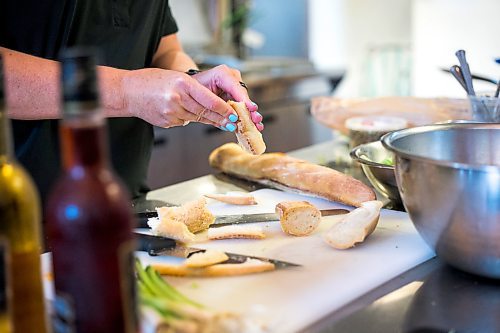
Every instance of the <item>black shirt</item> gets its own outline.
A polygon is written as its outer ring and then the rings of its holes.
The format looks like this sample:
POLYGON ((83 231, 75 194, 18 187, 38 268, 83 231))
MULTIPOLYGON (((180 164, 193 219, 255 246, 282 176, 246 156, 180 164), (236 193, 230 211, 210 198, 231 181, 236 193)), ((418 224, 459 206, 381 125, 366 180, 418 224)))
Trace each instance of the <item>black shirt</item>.
MULTIPOLYGON (((94 46, 100 49, 102 57, 101 64, 122 69, 136 69, 149 67, 161 37, 177 32, 177 26, 172 16, 167 0, 1 0, 0 5, 0 46, 37 56, 56 60, 64 47, 77 46, 94 46)), ((115 170, 128 187, 134 198, 148 191, 145 182, 152 147, 153 135, 153 126, 138 118, 108 118, 111 161, 115 170)), ((16 156, 32 175, 44 201, 51 186, 60 173, 60 164, 57 120, 39 120, 35 121, 13 120, 13 130, 16 156)))

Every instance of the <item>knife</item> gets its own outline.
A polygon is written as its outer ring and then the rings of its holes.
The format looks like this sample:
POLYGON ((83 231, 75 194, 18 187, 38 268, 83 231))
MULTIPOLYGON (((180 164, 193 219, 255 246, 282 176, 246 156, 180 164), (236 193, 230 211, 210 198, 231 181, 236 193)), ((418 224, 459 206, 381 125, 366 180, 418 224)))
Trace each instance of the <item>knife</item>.
MULTIPOLYGON (((216 216, 215 220, 211 227, 217 227, 235 224, 248 223, 278 221, 280 220, 279 215, 275 213, 259 213, 255 214, 247 214, 225 215, 220 215, 216 216)), ((147 221, 150 218, 154 218, 158 217, 156 210, 147 212, 136 213, 136 216, 139 220, 139 227, 144 228, 148 228, 147 221)), ((320 210, 322 216, 326 216, 339 215, 349 213, 349 210, 341 208, 336 208, 334 209, 328 209, 320 210)))
MULTIPOLYGON (((177 243, 174 239, 158 236, 134 232, 138 241, 138 246, 137 250, 146 252, 151 256, 172 256, 176 257, 187 258, 192 254, 205 251, 205 249, 194 248, 185 246, 177 243)), ((244 255, 226 252, 223 252, 230 258, 223 263, 244 263, 249 258, 256 259, 274 264, 276 269, 292 267, 300 267, 301 265, 279 260, 262 257, 244 255)))

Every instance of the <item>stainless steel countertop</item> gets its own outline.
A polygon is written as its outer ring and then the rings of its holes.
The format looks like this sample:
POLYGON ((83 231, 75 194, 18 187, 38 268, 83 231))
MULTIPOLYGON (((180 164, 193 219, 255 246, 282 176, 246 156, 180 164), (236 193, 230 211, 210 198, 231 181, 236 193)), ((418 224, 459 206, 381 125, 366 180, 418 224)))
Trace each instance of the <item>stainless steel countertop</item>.
MULTIPOLYGON (((500 282, 486 280, 454 270, 435 258, 416 267, 387 282, 308 327, 303 332, 347 332, 351 333, 362 332, 385 332, 500 332, 500 282)), ((229 177, 219 173, 215 173, 149 192, 146 200, 160 200, 175 204, 180 204, 207 193, 223 193, 229 191, 252 191, 262 187, 255 184, 229 177)), ((349 163, 347 141, 340 136, 334 140, 291 152, 290 155, 320 164, 329 164, 333 161, 340 166, 349 163)))

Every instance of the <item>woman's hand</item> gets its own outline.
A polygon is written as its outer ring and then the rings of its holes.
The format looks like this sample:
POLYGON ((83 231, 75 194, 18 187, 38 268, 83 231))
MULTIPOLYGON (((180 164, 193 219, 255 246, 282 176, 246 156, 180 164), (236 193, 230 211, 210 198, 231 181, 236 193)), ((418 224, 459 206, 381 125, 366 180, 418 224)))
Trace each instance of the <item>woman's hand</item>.
POLYGON ((129 114, 140 118, 154 125, 166 128, 176 126, 185 125, 192 121, 200 122, 213 125, 233 132, 236 127, 234 123, 237 119, 236 113, 226 102, 196 80, 185 73, 160 69, 150 68, 130 71, 126 74, 123 80, 125 107, 129 114))
POLYGON ((237 70, 231 68, 225 65, 220 65, 209 70, 198 73, 193 76, 198 82, 209 89, 215 94, 219 96, 226 101, 230 99, 240 102, 244 102, 251 114, 251 118, 261 132, 264 127, 262 123, 262 116, 258 111, 258 105, 250 100, 247 89, 241 84, 241 73, 237 70))

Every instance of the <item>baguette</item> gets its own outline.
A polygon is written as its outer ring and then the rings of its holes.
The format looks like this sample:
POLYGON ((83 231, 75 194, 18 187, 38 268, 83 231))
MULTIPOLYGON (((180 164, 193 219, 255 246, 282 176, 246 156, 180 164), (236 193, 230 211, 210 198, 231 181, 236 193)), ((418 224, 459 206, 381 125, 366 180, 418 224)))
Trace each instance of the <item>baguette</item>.
POLYGON ((237 127, 235 132, 239 145, 246 151, 251 154, 259 155, 265 152, 266 148, 262 135, 253 122, 250 116, 250 114, 243 102, 228 101, 228 104, 234 109, 238 116, 238 119, 236 123, 237 127))
POLYGON ((332 226, 333 227, 323 234, 324 240, 331 246, 336 249, 347 249, 352 247, 356 244, 364 241, 375 229, 378 223, 382 206, 382 201, 374 201, 364 202, 362 206, 350 212, 339 222, 332 226))
POLYGON ((321 220, 321 212, 313 205, 306 201, 288 201, 286 202, 281 202, 277 204, 275 209, 277 214, 280 216, 280 223, 283 231, 288 234, 296 236, 305 236, 311 234, 318 226, 321 220))
POLYGON ((273 263, 262 261, 261 260, 248 258, 245 262, 236 264, 217 264, 205 267, 200 267, 194 268, 183 265, 161 264, 153 264, 150 266, 162 275, 185 276, 210 277, 242 275, 263 272, 276 269, 273 263))
POLYGON ((274 186, 286 190, 319 197, 349 205, 359 207, 362 202, 375 200, 376 196, 372 189, 360 181, 333 169, 291 157, 281 153, 267 153, 259 156, 255 156, 245 152, 235 143, 227 143, 216 149, 209 155, 209 162, 212 167, 219 169, 223 172, 268 185, 274 186))

